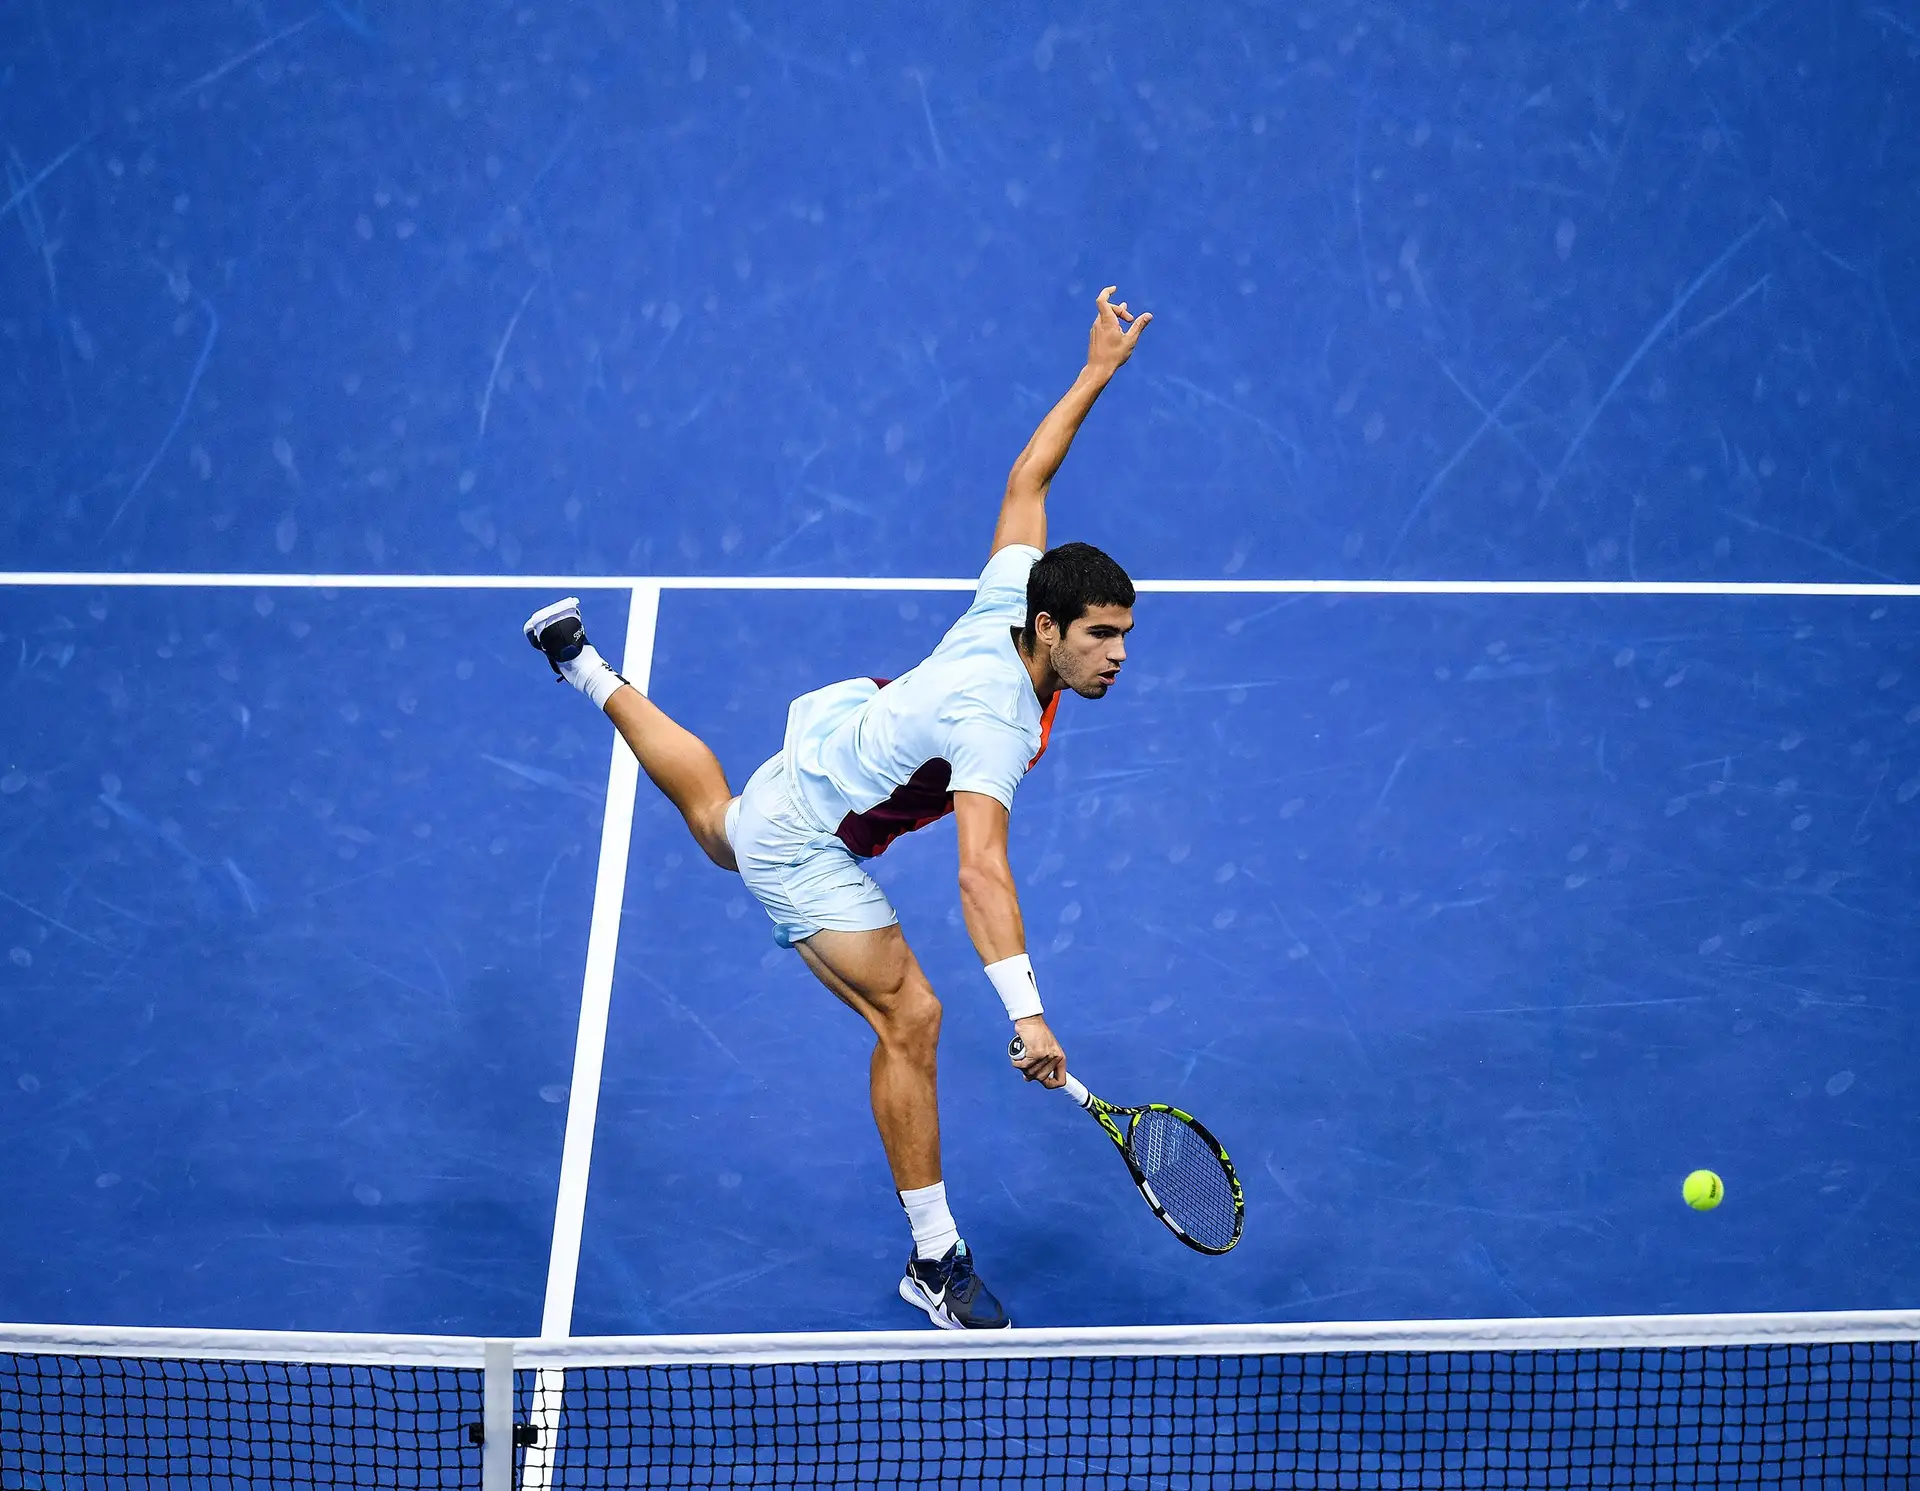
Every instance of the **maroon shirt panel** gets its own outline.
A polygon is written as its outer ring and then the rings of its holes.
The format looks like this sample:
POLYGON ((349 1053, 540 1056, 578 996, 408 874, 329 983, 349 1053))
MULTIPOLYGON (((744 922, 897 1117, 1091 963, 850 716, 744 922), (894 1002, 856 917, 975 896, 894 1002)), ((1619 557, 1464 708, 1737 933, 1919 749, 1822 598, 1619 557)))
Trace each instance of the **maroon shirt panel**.
POLYGON ((953 795, 949 789, 952 771, 950 762, 936 757, 922 765, 884 801, 864 812, 847 814, 834 833, 854 855, 864 858, 875 857, 900 835, 926 827, 953 811, 953 795))

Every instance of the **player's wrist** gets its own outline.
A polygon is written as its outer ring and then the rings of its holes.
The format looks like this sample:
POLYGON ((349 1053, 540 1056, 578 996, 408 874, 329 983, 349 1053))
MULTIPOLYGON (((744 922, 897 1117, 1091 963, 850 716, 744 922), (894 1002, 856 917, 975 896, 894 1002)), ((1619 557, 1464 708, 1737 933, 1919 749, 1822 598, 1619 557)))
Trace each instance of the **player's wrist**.
POLYGON ((1022 953, 986 965, 984 971, 1001 999, 1009 1018, 1015 1022, 1042 1014, 1043 1010, 1030 960, 1027 954, 1022 953))

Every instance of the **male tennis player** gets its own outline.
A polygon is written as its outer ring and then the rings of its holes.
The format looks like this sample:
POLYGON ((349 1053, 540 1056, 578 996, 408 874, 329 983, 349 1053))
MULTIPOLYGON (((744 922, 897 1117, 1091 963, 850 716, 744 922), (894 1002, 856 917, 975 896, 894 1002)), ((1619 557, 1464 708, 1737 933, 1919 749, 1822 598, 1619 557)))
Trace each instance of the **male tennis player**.
POLYGON ((1122 668, 1135 593, 1127 574, 1101 550, 1074 542, 1046 552, 1046 496, 1080 425, 1151 319, 1110 301, 1110 286, 1099 294, 1086 366, 1033 434, 1010 472, 992 547, 972 604, 925 662, 891 682, 857 678, 805 694, 790 705, 783 748, 756 771, 736 798, 712 750, 621 677, 587 642, 576 598, 564 599, 533 614, 523 630, 559 674, 605 711, 655 785, 674 803, 709 859, 741 876, 772 918, 776 943, 794 948, 826 987, 869 1022, 877 1038, 871 1064, 871 1105, 915 1245, 898 1293, 943 1328, 1000 1328, 1012 1322, 978 1276, 949 1209, 941 1176, 935 1059, 942 1009, 883 892, 862 866, 899 836, 954 813, 958 831, 960 900, 968 932, 1026 1048, 1018 1069, 1051 1088, 1064 1082, 1065 1055, 1042 1015, 1007 853, 1009 812, 1018 783, 1045 751, 1060 692, 1102 698, 1122 668))

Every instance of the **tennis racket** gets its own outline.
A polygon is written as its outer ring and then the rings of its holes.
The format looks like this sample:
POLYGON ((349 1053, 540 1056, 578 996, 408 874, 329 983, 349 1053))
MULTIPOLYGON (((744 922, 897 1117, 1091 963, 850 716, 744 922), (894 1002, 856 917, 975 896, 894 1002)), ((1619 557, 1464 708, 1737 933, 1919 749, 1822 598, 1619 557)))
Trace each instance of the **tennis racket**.
MULTIPOLYGON (((1096 1120, 1121 1153, 1133 1181, 1155 1215, 1187 1246, 1210 1255, 1225 1254, 1240 1241, 1244 1219, 1244 1196, 1234 1168, 1221 1144, 1192 1116, 1165 1103, 1123 1108, 1103 1101, 1068 1073, 1063 1090, 1096 1120)), ((1024 1041, 1016 1035, 1008 1048, 1015 1062, 1025 1055, 1024 1041)))

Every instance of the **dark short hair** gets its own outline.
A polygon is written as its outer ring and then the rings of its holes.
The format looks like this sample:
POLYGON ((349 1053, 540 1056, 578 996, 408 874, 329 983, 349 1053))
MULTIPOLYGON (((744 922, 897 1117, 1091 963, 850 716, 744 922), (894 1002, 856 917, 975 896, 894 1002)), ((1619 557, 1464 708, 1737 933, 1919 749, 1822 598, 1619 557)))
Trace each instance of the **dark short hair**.
POLYGON ((1136 597, 1134 584, 1120 565, 1104 552, 1086 543, 1072 542, 1048 550, 1030 570, 1027 591, 1027 615, 1024 640, 1030 648, 1034 643, 1037 617, 1044 612, 1063 632, 1095 606, 1133 607, 1136 597))

